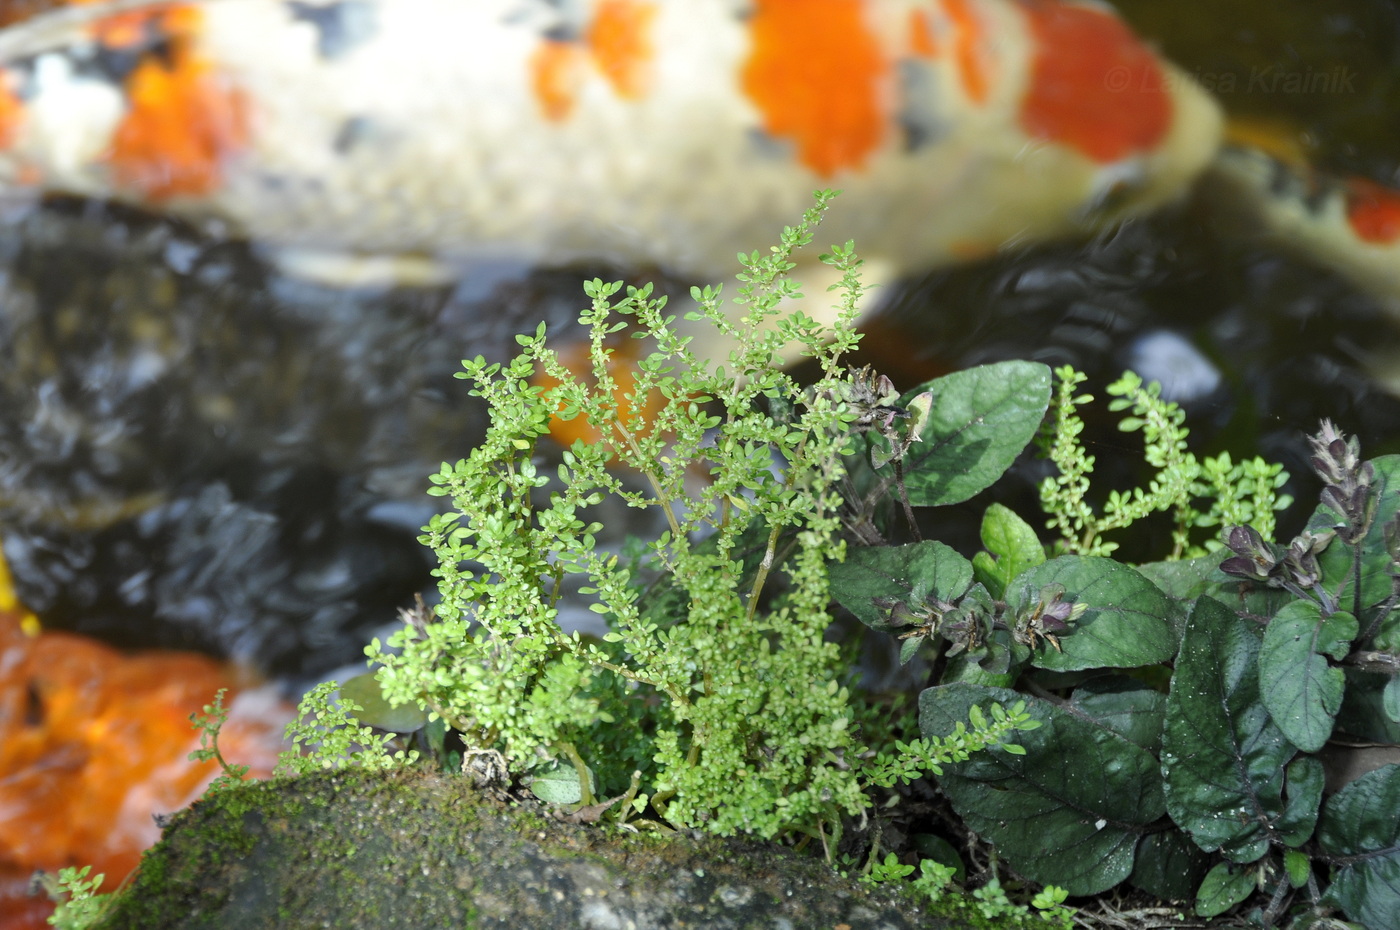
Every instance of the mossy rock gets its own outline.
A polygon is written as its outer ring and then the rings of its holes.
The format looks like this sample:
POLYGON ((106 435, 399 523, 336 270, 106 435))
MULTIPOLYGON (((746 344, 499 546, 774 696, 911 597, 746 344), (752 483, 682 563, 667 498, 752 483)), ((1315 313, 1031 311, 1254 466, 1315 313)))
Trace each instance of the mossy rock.
POLYGON ((623 832, 613 827, 565 825, 534 809, 504 805, 480 795, 465 779, 419 773, 334 772, 298 779, 249 784, 202 800, 172 820, 161 843, 146 855, 138 875, 99 923, 102 928, 380 928, 661 928, 871 928, 965 928, 971 924, 934 916, 891 889, 875 894, 837 876, 819 860, 753 842, 623 832))

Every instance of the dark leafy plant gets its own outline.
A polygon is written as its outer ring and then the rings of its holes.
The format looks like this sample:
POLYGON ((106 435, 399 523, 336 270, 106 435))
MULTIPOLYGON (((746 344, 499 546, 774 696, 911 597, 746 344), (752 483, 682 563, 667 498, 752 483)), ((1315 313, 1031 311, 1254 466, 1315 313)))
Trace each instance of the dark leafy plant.
MULTIPOLYGON (((1358 777, 1347 773, 1357 747, 1400 743, 1400 456, 1361 461, 1357 445, 1326 422, 1312 442, 1314 467, 1327 485, 1305 531, 1283 547, 1267 540, 1281 471, 1261 463, 1197 462, 1185 450, 1185 431, 1174 409, 1134 378, 1114 386, 1131 429, 1144 429, 1151 463, 1163 470, 1147 491, 1111 494, 1105 522, 1087 505, 1092 460, 1078 444, 1077 374, 1066 371, 1044 442, 1062 473, 1048 480, 1043 498, 1070 549, 1104 553, 1098 535, 1157 509, 1175 512, 1177 554, 1192 551, 1185 533, 1234 513, 1268 514, 1264 529, 1231 525, 1215 552, 1187 560, 1130 566, 1095 553, 1049 557, 1032 526, 1002 506, 988 508, 982 525, 985 550, 969 560, 938 541, 869 545, 831 567, 832 595, 868 626, 903 638, 902 660, 925 657, 935 681, 919 698, 920 728, 940 734, 981 704, 1022 702, 1037 727, 1019 738, 1025 754, 982 754, 946 767, 938 783, 960 817, 1021 875, 1083 895, 1099 894, 1124 883, 1170 900, 1193 900, 1197 914, 1210 917, 1235 909, 1260 925, 1341 926, 1337 914, 1375 930, 1400 926, 1400 765, 1385 765, 1358 777), (1198 511, 1192 499, 1211 494, 1205 474, 1226 476, 1213 506, 1198 511)), ((949 434, 929 425, 925 440, 903 455, 899 477, 914 504, 946 503, 994 447, 998 466, 1019 450, 1020 435, 949 434)), ((959 411, 973 398, 989 406, 1025 403, 1030 416, 1045 397, 1049 372, 1029 364, 966 373, 959 411)), ((867 492, 854 506, 859 538, 883 544, 886 527, 867 492)), ((868 486, 881 491, 896 481, 879 438, 868 486)), ((951 403, 937 382, 905 396, 932 391, 934 416, 951 403)))

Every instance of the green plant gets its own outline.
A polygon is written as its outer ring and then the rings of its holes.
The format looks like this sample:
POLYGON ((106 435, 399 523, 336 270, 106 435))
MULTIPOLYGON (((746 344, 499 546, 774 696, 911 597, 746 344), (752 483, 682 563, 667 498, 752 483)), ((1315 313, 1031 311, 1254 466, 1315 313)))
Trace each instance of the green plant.
POLYGON ((245 779, 250 767, 246 765, 232 765, 225 760, 218 747, 218 738, 221 729, 230 715, 222 702, 227 689, 221 689, 216 693, 213 703, 204 707, 202 714, 191 714, 190 718, 193 728, 199 732, 200 748, 190 753, 188 757, 190 761, 199 762, 216 761, 221 771, 208 788, 206 792, 211 793, 237 785, 245 779))
POLYGON ((50 897, 58 902, 54 912, 48 919, 49 924, 62 930, 84 930, 98 921, 112 899, 110 895, 103 895, 97 892, 106 877, 101 873, 90 879, 91 865, 79 868, 65 867, 60 870, 56 879, 44 874, 40 879, 50 897))
POLYGON ((381 770, 413 764, 420 757, 417 750, 393 749, 390 745, 395 738, 393 733, 377 732, 369 726, 362 726, 355 715, 363 712, 363 707, 343 695, 333 701, 331 696, 341 689, 336 681, 320 683, 305 694, 299 704, 297 717, 286 728, 286 737, 293 747, 279 754, 277 774, 310 774, 321 770, 341 768, 351 765, 372 770, 381 770))
MULTIPOLYGON (((699 314, 737 347, 720 366, 695 356, 649 290, 591 281, 584 288, 592 302, 579 321, 590 330, 589 379, 577 378, 545 343, 544 329, 519 339, 523 352, 506 366, 465 361, 463 376, 490 408, 491 426, 473 454, 433 476, 434 493, 451 498, 453 509, 433 519, 421 540, 436 552, 441 600, 434 620, 412 623, 370 652, 386 699, 423 705, 459 732, 471 751, 498 751, 514 775, 540 778, 538 793, 592 805, 597 795, 629 790, 628 810, 650 809, 672 824, 724 833, 804 833, 826 845, 845 819, 868 807, 867 790, 997 744, 1031 721, 1016 707, 955 724, 867 763, 837 647, 823 638, 830 621, 827 563, 843 556, 841 493, 854 434, 866 428, 896 437, 880 401, 839 364, 857 338, 851 327, 861 289, 850 244, 823 258, 842 272, 840 325, 828 334, 802 313, 783 314, 797 287, 785 278, 831 195, 822 193, 815 208, 767 255, 745 255, 737 324, 721 311, 719 289, 694 290, 699 314), (666 528, 628 559, 599 549, 597 509, 608 496, 657 513, 666 528), (571 446, 554 476, 537 469, 536 444, 555 418, 586 417, 603 438, 571 446), (561 630, 555 619, 568 575, 585 576, 584 594, 609 626, 601 641, 561 630), (654 343, 630 390, 620 391, 611 362, 613 336, 631 325, 654 343), (789 342, 815 361, 822 375, 814 386, 801 386, 774 363, 789 342), (644 491, 618 477, 618 464, 643 478, 644 491)), ((1000 473, 992 463, 962 483, 970 495, 1000 473)), ((1039 416, 1017 426, 1030 438, 1039 416)))
POLYGON ((1145 462, 1157 471, 1144 488, 1110 492, 1098 513, 1089 501, 1090 478, 1095 462, 1079 441, 1084 425, 1076 409, 1094 400, 1091 395, 1075 393, 1086 377, 1068 366, 1055 372, 1059 380, 1051 417, 1047 419, 1039 444, 1058 472, 1041 483, 1041 503, 1050 517, 1048 527, 1060 532, 1059 551, 1107 557, 1118 545, 1103 538, 1105 533, 1122 529, 1156 512, 1171 512, 1173 522, 1171 559, 1202 555, 1210 548, 1219 548, 1218 540, 1208 539, 1204 547, 1191 543, 1193 529, 1252 524, 1267 539, 1274 534, 1274 511, 1286 509, 1292 498, 1275 493, 1288 479, 1281 466, 1256 458, 1233 464, 1228 453, 1199 461, 1187 448, 1185 413, 1176 405, 1160 399, 1160 387, 1128 372, 1104 390, 1115 399, 1108 404, 1111 411, 1130 410, 1132 415, 1119 419, 1119 430, 1143 433, 1145 462), (1196 508, 1197 501, 1209 502, 1206 512, 1196 508))
MULTIPOLYGON (((1181 414, 1134 378, 1111 388, 1132 429, 1143 429, 1156 478, 1146 490, 1111 496, 1101 519, 1084 504, 1093 459, 1078 445, 1078 375, 1065 371, 1048 430, 1050 455, 1063 471, 1043 490, 1051 528, 1074 533, 1061 541, 1071 553, 1050 560, 1032 527, 1005 507, 989 507, 982 526, 985 550, 970 561, 937 541, 857 549, 832 570, 833 594, 864 623, 904 638, 903 657, 939 655, 937 684, 920 694, 920 727, 941 734, 979 706, 1025 701, 1024 712, 1042 725, 1019 739, 1025 753, 980 754, 946 766, 938 782, 964 822, 1022 874, 1075 895, 1094 895, 1125 882, 1169 900, 1194 899, 1199 915, 1216 915, 1254 902, 1253 920, 1267 926, 1286 920, 1299 927, 1331 921, 1337 911, 1374 929, 1393 927, 1400 905, 1400 767, 1384 765, 1324 796, 1324 769, 1346 755, 1349 742, 1400 743, 1400 457, 1363 462, 1355 445, 1326 423, 1313 441, 1314 465, 1327 487, 1306 529, 1286 546, 1273 545, 1256 527, 1230 525, 1215 553, 1134 567, 1090 553, 1110 550, 1098 535, 1167 508, 1176 512, 1176 551, 1187 552, 1186 531, 1248 516, 1269 526, 1279 470, 1259 462, 1238 470, 1222 459, 1201 466, 1185 450, 1181 414), (1214 504, 1202 513, 1193 499, 1214 494, 1214 504)), ((924 480, 917 460, 904 462, 911 488, 924 480)), ((992 907, 996 889, 985 886, 973 894, 992 907)))

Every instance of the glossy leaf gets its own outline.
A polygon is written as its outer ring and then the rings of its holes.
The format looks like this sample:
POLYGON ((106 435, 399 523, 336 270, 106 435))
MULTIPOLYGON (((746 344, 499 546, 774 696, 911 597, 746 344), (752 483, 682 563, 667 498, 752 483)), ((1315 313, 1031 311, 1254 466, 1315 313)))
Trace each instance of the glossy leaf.
POLYGON ((1212 917, 1220 914, 1244 900, 1254 890, 1255 882, 1249 872, 1232 863, 1220 862, 1208 872, 1197 891, 1195 909, 1198 916, 1212 917))
POLYGON ((1341 706, 1344 688, 1344 677, 1341 669, 1328 663, 1327 657, 1344 658, 1358 632, 1356 620, 1351 614, 1340 612, 1324 618, 1318 605, 1313 601, 1294 600, 1282 608, 1272 619, 1265 630, 1259 658, 1261 697, 1265 706, 1286 737, 1300 749, 1311 753, 1320 749, 1331 734, 1334 720, 1341 706))
POLYGON ((1150 581, 1132 569, 1108 558, 1065 555, 1022 573, 1007 590, 1006 599, 1014 616, 1034 608, 1045 586, 1055 584, 1065 587, 1064 600, 1087 604, 1089 608, 1058 637, 1059 648, 1042 641, 1031 659, 1035 666, 1060 671, 1107 667, 1126 668, 1157 664, 1170 660, 1178 644, 1168 619, 1174 607, 1150 581))
POLYGON ((917 506, 933 506, 962 502, 988 487, 1002 475, 1033 438, 1048 406, 1051 380, 1050 370, 1042 364, 1020 361, 1006 361, 957 372, 921 385, 906 395, 906 399, 931 390, 933 398, 920 441, 911 446, 904 461, 905 484, 910 501, 917 506))
POLYGON ((997 597, 1001 597, 1007 585, 1024 571, 1046 561, 1044 549, 1034 529, 1016 513, 1003 505, 994 503, 986 509, 981 526, 981 540, 986 551, 976 553, 973 560, 977 580, 986 586, 997 597))
POLYGON ((1074 690, 1071 703, 1097 721, 1150 753, 1157 755, 1160 751, 1162 729, 1165 715, 1166 695, 1135 679, 1117 675, 1095 678, 1074 690))
POLYGON ((1203 596, 1189 616, 1167 703, 1162 755, 1167 807, 1172 818, 1205 851, 1219 850, 1236 862, 1251 862, 1263 855, 1269 847, 1268 825, 1283 813, 1284 767, 1297 751, 1272 720, 1260 699, 1257 673, 1258 639, 1246 623, 1218 602, 1203 596))
POLYGON ((1317 758, 1310 756, 1298 756, 1285 769, 1285 804, 1283 813, 1274 824, 1275 829, 1284 845, 1294 848, 1301 846, 1311 838, 1314 833, 1326 780, 1325 768, 1317 758))
POLYGON ((1164 900, 1186 900, 1193 897, 1212 859, 1177 829, 1144 835, 1138 845, 1135 865, 1129 880, 1132 885, 1164 900))
POLYGON ((1400 815, 1400 766, 1389 765, 1358 778, 1329 799, 1323 809, 1318 828, 1318 841, 1323 853, 1339 860, 1333 867, 1332 880, 1324 900, 1337 904, 1351 919, 1372 928, 1395 927, 1396 914, 1400 914, 1400 815))
POLYGON ((952 548, 935 541, 925 541, 897 547, 866 547, 851 551, 844 562, 832 564, 829 569, 832 596, 861 621, 878 630, 899 629, 889 624, 890 608, 874 603, 878 599, 901 602, 916 606, 931 596, 949 602, 961 597, 972 583, 972 565, 952 548))
POLYGON ((1016 740, 1026 751, 1025 755, 1012 755, 996 749, 977 753, 965 762, 947 766, 939 783, 957 811, 972 830, 988 839, 1017 870, 1038 882, 1058 884, 1074 895, 1093 894, 1118 884, 1132 872, 1138 840, 1164 811, 1159 764, 1153 756, 1112 730, 1068 709, 1006 689, 954 684, 924 690, 920 698, 920 727, 927 738, 947 734, 968 717, 970 707, 1000 702, 1008 706, 1024 699, 1029 717, 1042 723, 1038 729, 1016 733, 1016 740))

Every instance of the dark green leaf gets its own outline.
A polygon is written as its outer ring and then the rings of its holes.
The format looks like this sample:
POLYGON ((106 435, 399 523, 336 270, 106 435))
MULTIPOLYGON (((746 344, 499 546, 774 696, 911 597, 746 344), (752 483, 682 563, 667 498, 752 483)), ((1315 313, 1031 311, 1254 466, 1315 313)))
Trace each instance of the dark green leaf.
POLYGON ((829 570, 832 596, 860 620, 875 629, 889 631, 889 608, 877 605, 874 601, 880 599, 903 602, 914 608, 931 596, 947 602, 954 601, 966 592, 972 581, 972 566, 966 559, 949 547, 936 541, 925 541, 897 547, 865 547, 850 552, 844 562, 831 564, 829 570))
POLYGON ((1177 829, 1145 835, 1139 843, 1135 865, 1129 880, 1132 885, 1167 901, 1180 901, 1192 898, 1212 858, 1200 849, 1177 829))
POLYGON ((1337 717, 1337 728, 1353 736, 1380 743, 1400 743, 1400 722, 1392 720, 1385 710, 1385 693, 1394 680, 1390 675, 1348 667, 1344 671, 1346 686, 1342 707, 1337 717))
POLYGON ((1202 594, 1215 594, 1218 566, 1224 557, 1231 555, 1227 550, 1191 559, 1146 563, 1136 566, 1137 570, 1155 584, 1170 598, 1183 601, 1193 601, 1202 594))
POLYGON ((1167 599, 1152 583, 1132 569, 1108 558, 1063 556, 1022 573, 1008 589, 1006 599, 1014 615, 1020 615, 1036 606, 1043 588, 1053 583, 1065 587, 1064 600, 1087 604, 1087 611, 1058 636, 1060 649, 1042 641, 1031 659, 1035 666, 1061 671, 1107 667, 1135 667, 1166 662, 1176 651, 1177 640, 1167 619, 1173 608, 1167 599))
POLYGON ((403 733, 410 733, 419 729, 428 722, 427 713, 415 704, 391 705, 383 699, 375 673, 369 672, 351 678, 342 684, 339 689, 341 697, 358 705, 363 709, 354 715, 362 724, 382 730, 403 733))
POLYGON ((1162 729, 1165 715, 1166 695, 1135 679, 1115 675, 1092 679, 1075 690, 1072 697, 1072 704, 1099 722, 1153 755, 1160 753, 1162 729))
POLYGON ((1035 435, 1049 403, 1051 378, 1049 369, 1042 364, 1020 361, 1008 361, 960 371, 927 383, 904 395, 906 401, 923 391, 933 391, 933 403, 920 441, 911 446, 904 463, 906 489, 912 503, 923 507, 959 503, 986 489, 1001 476, 1035 435))
POLYGON ((1231 863, 1221 862, 1212 868, 1202 882, 1196 896, 1196 913, 1203 917, 1212 917, 1222 913, 1245 899, 1255 889, 1255 882, 1249 872, 1231 863))
POLYGON ((1348 613, 1337 612, 1324 620, 1318 605, 1313 601, 1295 600, 1279 610, 1266 628, 1259 657, 1262 701, 1284 735, 1300 749, 1311 753, 1320 749, 1332 732, 1334 719, 1341 706, 1344 687, 1342 670, 1329 664, 1325 656, 1344 657, 1357 633, 1357 621, 1348 613))
POLYGON ((1297 751, 1270 718, 1259 696, 1257 669, 1258 639, 1243 621, 1214 599, 1202 597, 1189 617, 1168 699, 1162 756, 1167 806, 1172 818, 1206 851, 1219 849, 1236 862, 1251 862, 1263 855, 1269 847, 1268 826, 1283 812, 1284 767, 1297 751))
POLYGON ((955 869, 954 881, 961 883, 966 882, 966 865, 953 845, 943 838, 933 834, 922 833, 914 835, 913 840, 914 846, 921 858, 930 859, 944 866, 955 869))
POLYGON ((1381 704, 1385 715, 1392 723, 1400 723, 1400 675, 1390 678, 1383 690, 1381 704))
POLYGON ((1329 799, 1323 809, 1318 828, 1319 845, 1325 854, 1334 859, 1332 882, 1324 899, 1340 907, 1349 917, 1371 928, 1393 927, 1400 910, 1400 798, 1400 766, 1389 765, 1358 778, 1329 799))
POLYGON ((1137 840, 1164 811, 1158 762, 1154 757, 1110 729, 1063 707, 1001 688, 954 684, 924 690, 920 698, 920 727, 926 738, 949 734, 959 721, 966 722, 971 707, 1026 700, 1026 713, 1042 726, 1015 735, 1027 754, 1018 757, 996 749, 974 754, 965 762, 947 766, 938 782, 970 828, 991 841, 1016 869, 1039 882, 1059 884, 1074 895, 1093 894, 1118 884, 1132 872, 1137 840))
POLYGON ((1310 756, 1299 756, 1288 765, 1285 774, 1285 809, 1274 826, 1281 840, 1288 847, 1300 847, 1312 837, 1316 824, 1326 778, 1324 767, 1317 758, 1310 756))
POLYGON ((988 587, 994 597, 1001 597, 1008 583, 1024 571, 1045 561, 1044 549, 1034 529, 1013 511, 1001 504, 993 503, 986 509, 981 526, 981 540, 987 551, 976 553, 973 561, 978 580, 988 587))

